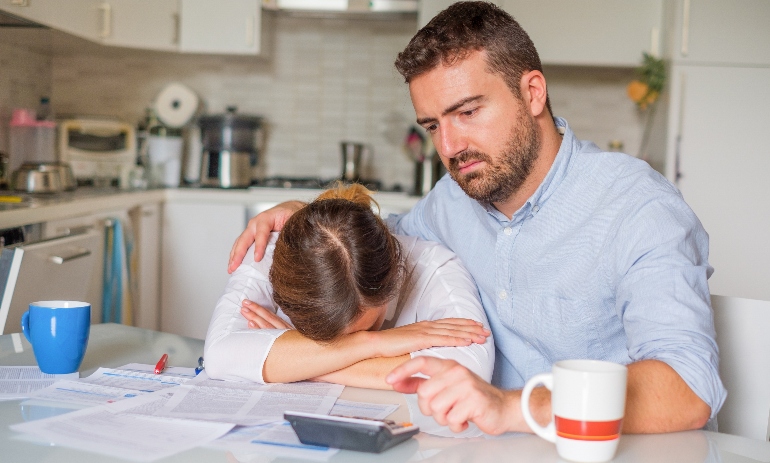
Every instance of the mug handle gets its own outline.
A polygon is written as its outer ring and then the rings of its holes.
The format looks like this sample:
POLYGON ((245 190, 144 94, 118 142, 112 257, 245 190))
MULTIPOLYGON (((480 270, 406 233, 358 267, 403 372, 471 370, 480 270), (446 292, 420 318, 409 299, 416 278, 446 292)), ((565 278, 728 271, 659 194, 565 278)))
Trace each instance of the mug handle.
POLYGON ((529 401, 532 391, 537 385, 542 384, 548 389, 552 391, 553 387, 553 375, 550 373, 543 373, 532 377, 526 384, 522 392, 521 403, 522 413, 526 422, 536 435, 555 444, 556 438, 555 426, 553 420, 545 427, 540 426, 534 419, 531 414, 529 406, 529 401))
POLYGON ((29 311, 26 311, 22 316, 21 321, 21 325, 22 331, 26 338, 30 343, 32 342, 30 338, 29 317, 29 311))

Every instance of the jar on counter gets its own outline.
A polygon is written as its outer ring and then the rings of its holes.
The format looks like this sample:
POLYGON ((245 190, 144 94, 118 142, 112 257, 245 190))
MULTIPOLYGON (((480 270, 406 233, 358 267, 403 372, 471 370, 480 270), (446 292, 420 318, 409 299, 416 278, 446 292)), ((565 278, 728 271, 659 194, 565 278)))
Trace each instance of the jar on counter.
POLYGON ((56 148, 56 122, 48 120, 37 120, 35 111, 28 109, 18 108, 13 110, 10 126, 10 157, 9 168, 10 172, 17 170, 23 163, 57 163, 56 148))

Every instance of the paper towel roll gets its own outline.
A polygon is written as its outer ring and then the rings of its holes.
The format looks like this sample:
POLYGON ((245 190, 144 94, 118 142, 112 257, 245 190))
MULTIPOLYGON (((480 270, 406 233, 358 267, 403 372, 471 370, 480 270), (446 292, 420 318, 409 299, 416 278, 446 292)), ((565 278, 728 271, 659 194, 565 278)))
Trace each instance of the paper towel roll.
POLYGON ((174 82, 163 88, 156 98, 153 106, 156 112, 158 118, 164 125, 174 128, 181 128, 190 121, 197 111, 199 103, 199 98, 191 89, 180 83, 174 82))

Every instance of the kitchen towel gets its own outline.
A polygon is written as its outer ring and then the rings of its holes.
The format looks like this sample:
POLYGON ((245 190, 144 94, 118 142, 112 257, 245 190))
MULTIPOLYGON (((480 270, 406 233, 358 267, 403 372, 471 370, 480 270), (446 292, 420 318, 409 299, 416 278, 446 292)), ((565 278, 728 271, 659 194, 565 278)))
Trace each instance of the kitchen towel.
POLYGON ((120 219, 112 218, 105 221, 105 236, 103 302, 102 323, 112 322, 132 325, 132 294, 129 269, 132 265, 133 247, 133 238, 120 219))

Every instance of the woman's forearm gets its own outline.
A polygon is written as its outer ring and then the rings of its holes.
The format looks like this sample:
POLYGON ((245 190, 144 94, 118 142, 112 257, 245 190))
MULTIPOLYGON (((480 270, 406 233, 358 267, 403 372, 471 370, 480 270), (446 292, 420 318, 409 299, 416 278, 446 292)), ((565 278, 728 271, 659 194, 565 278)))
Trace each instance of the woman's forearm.
POLYGON ((385 378, 390 371, 408 360, 412 357, 409 354, 396 357, 391 357, 375 358, 363 360, 345 368, 312 379, 352 386, 373 389, 385 389, 392 390, 392 386, 386 383, 385 378))
POLYGON ((332 344, 321 344, 307 338, 295 330, 289 330, 276 339, 269 352, 263 368, 263 377, 266 382, 293 382, 318 377, 350 366, 376 355, 372 348, 373 343, 368 341, 369 332, 358 332, 346 335, 332 344))

